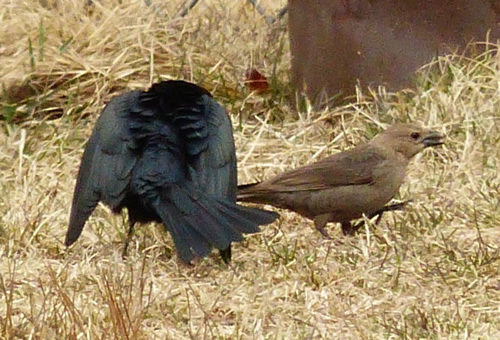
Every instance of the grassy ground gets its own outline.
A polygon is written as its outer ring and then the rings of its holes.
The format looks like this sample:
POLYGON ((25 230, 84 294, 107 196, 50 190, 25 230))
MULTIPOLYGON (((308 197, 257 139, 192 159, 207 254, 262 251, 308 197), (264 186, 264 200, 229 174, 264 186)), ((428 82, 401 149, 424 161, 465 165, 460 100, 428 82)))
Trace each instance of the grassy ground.
MULTIPOLYGON (((500 180, 499 115, 500 105, 500 59, 487 54, 473 59, 443 58, 421 72, 417 90, 390 94, 381 91, 360 95, 353 105, 326 110, 311 110, 305 102, 298 114, 292 103, 288 75, 290 61, 285 20, 270 26, 244 1, 203 0, 185 19, 175 16, 182 2, 155 2, 149 7, 141 1, 19 1, 1 0, 0 72, 3 87, 0 144, 0 337, 12 339, 375 339, 496 339, 500 338, 499 213, 500 180), (399 198, 415 200, 405 211, 385 215, 378 229, 368 228, 354 238, 343 237, 337 225, 330 228, 334 241, 325 240, 312 227, 312 223, 291 212, 281 211, 282 219, 234 247, 232 267, 226 267, 215 254, 192 267, 179 264, 170 237, 153 224, 139 228, 125 262, 120 257, 125 233, 124 220, 99 207, 76 245, 67 251, 63 245, 73 188, 82 148, 104 103, 124 89, 145 88, 159 79, 180 78, 203 84, 228 108, 234 123, 241 183, 268 177, 367 140, 388 123, 416 121, 447 134, 446 146, 419 155, 413 162, 399 198), (245 71, 254 67, 269 77, 271 91, 261 96, 244 88, 245 71)), ((283 3, 263 1, 269 12, 276 12, 283 3)))

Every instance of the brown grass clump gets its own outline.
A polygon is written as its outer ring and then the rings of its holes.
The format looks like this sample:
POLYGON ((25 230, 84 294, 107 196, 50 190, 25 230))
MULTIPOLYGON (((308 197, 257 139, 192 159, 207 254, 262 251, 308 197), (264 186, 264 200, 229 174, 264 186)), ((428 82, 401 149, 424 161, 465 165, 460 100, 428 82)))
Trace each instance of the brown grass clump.
MULTIPOLYGON (((184 19, 177 16, 183 2, 103 1, 44 1, 18 2, 4 0, 0 7, 3 31, 0 35, 2 119, 0 137, 0 258, 0 338, 17 339, 376 339, 385 338, 428 339, 500 338, 499 224, 500 168, 500 60, 492 52, 473 58, 441 58, 421 72, 417 90, 391 94, 381 91, 360 95, 354 104, 334 109, 314 110, 302 101, 298 112, 292 105, 288 78, 289 58, 285 20, 270 25, 244 1, 203 0, 184 19), (368 140, 389 122, 419 121, 447 134, 446 146, 417 156, 398 198, 415 200, 405 211, 385 215, 379 228, 369 228, 353 238, 343 237, 333 225, 330 231, 335 241, 324 240, 312 227, 312 223, 291 212, 281 211, 281 220, 234 247, 233 266, 227 268, 215 255, 190 268, 177 262, 171 239, 159 228, 150 225, 139 228, 125 262, 120 257, 125 231, 124 220, 99 207, 76 245, 67 251, 63 245, 74 182, 83 146, 104 103, 124 89, 145 88, 158 79, 182 78, 203 84, 230 110, 235 129, 241 183, 267 177, 368 140), (268 77, 271 91, 263 95, 252 94, 244 87, 245 71, 254 67, 268 77)), ((271 14, 284 3, 262 1, 271 14)))

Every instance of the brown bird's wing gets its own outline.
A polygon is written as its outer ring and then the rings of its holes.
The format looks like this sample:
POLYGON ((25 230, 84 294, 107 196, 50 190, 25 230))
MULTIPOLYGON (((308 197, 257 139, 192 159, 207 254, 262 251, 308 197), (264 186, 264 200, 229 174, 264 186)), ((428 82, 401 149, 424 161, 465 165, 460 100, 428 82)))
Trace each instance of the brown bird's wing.
POLYGON ((292 192, 301 191, 318 190, 342 186, 369 184, 373 182, 373 169, 387 158, 369 145, 365 144, 354 149, 336 154, 309 165, 304 166, 282 174, 272 179, 262 182, 252 189, 260 189, 264 191, 270 190, 274 192, 278 191, 283 192, 292 192))

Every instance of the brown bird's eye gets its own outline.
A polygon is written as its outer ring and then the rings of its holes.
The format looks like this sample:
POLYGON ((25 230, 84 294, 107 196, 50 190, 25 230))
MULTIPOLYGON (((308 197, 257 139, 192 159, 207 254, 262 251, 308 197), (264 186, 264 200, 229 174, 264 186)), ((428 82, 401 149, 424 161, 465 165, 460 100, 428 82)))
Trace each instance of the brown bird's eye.
POLYGON ((420 138, 420 134, 417 132, 412 132, 411 134, 411 138, 415 139, 413 140, 418 140, 420 138))

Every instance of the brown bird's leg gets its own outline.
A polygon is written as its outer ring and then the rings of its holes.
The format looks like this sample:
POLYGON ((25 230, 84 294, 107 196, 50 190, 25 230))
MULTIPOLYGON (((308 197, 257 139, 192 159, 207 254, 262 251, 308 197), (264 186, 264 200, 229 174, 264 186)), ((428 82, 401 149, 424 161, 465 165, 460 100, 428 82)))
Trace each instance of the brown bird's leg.
POLYGON ((398 203, 389 205, 386 206, 374 213, 369 216, 370 219, 378 215, 376 222, 375 220, 375 225, 377 225, 380 223, 382 216, 384 212, 402 210, 406 204, 407 204, 413 200, 409 200, 402 202, 398 203))
POLYGON ((325 227, 328 221, 328 214, 324 214, 326 215, 319 215, 314 218, 314 223, 315 227, 325 238, 330 239, 332 238, 330 237, 325 229, 325 227))
MULTIPOLYGON (((368 220, 376 216, 378 216, 375 222, 375 226, 379 224, 382 218, 383 213, 386 212, 391 211, 402 210, 406 204, 407 204, 413 200, 409 200, 403 202, 392 204, 385 206, 381 209, 373 213, 368 216, 368 220)), ((362 221, 353 226, 354 232, 355 232, 361 228, 365 223, 365 221, 362 221)))
POLYGON ((386 206, 381 209, 373 214, 372 215, 373 217, 379 214, 387 211, 392 211, 401 210, 405 207, 404 206, 411 202, 413 201, 411 200, 407 200, 409 201, 404 201, 402 202, 389 205, 386 206))
POLYGON ((357 229, 357 226, 353 226, 351 222, 349 221, 345 222, 341 222, 342 231, 344 235, 352 236, 356 233, 357 229))
POLYGON ((122 253, 122 260, 123 258, 124 260, 127 255, 128 244, 132 238, 134 229, 134 226, 136 222, 135 219, 130 218, 130 215, 129 218, 129 228, 122 253))

